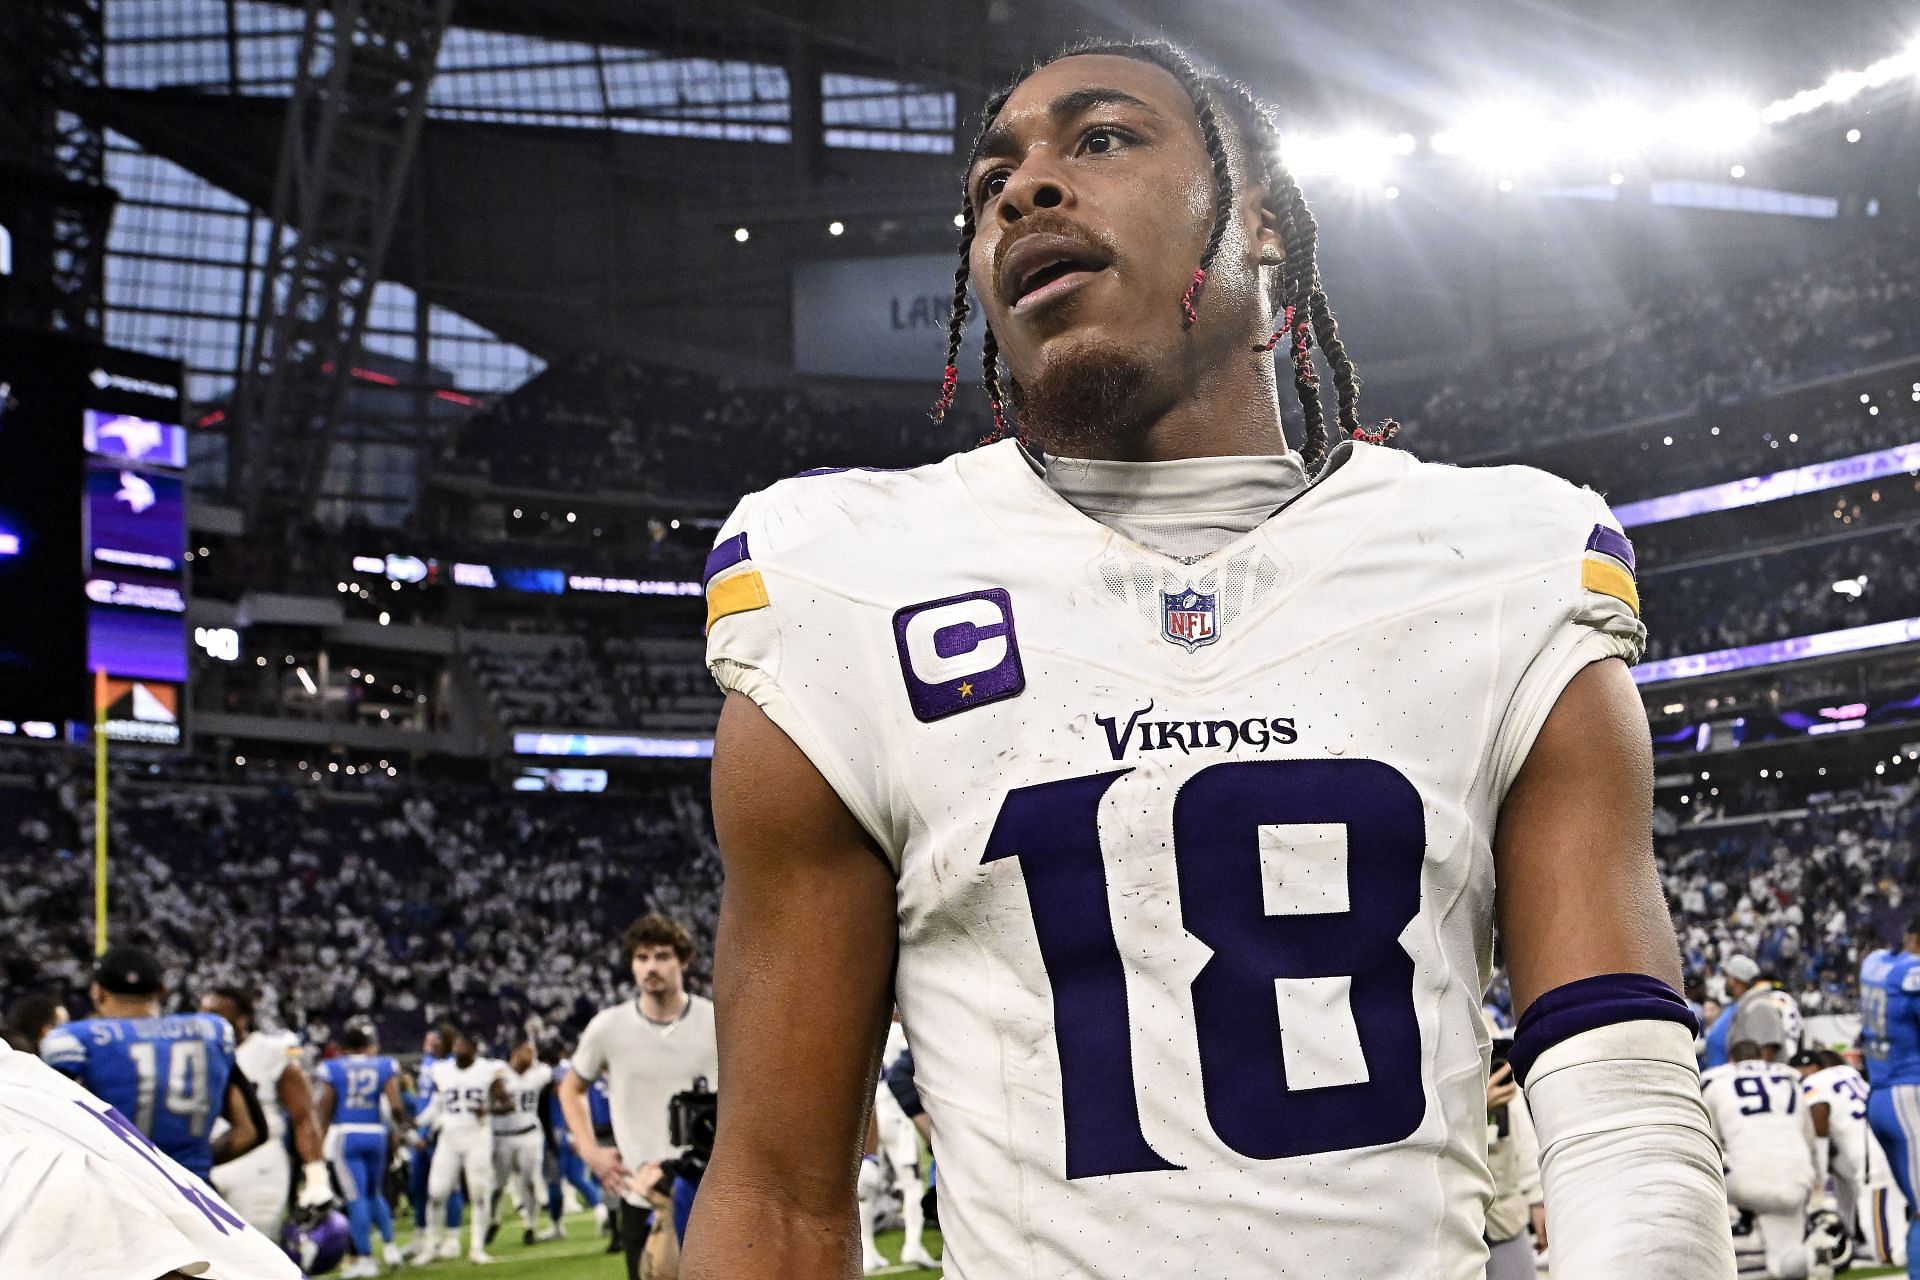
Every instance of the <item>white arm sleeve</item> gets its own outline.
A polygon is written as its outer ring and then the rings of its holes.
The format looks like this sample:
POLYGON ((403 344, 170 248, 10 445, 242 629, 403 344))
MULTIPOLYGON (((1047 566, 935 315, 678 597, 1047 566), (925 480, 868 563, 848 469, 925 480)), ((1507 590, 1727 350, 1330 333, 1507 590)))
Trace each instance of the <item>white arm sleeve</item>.
POLYGON ((1701 1095, 1690 1035, 1677 1023, 1644 1019, 1611 1025, 1575 1035, 1543 1052, 1529 1073, 1525 1090, 1539 1140, 1554 1280, 1731 1280, 1735 1273, 1720 1154, 1701 1095))

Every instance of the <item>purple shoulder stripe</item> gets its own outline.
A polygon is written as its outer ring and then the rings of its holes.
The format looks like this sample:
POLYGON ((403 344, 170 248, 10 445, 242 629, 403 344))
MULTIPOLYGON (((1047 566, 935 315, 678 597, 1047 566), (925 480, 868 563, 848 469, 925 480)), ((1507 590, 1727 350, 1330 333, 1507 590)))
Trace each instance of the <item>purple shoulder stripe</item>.
POLYGON ((1624 534, 1604 524, 1596 524, 1586 545, 1587 549, 1600 551, 1623 562, 1630 572, 1636 570, 1635 556, 1631 542, 1624 534))
POLYGON ((848 467, 824 467, 808 469, 798 473, 792 478, 797 479, 854 472, 876 473, 880 474, 901 472, 916 469, 909 467, 892 468, 865 466, 852 466, 848 467))
POLYGON ((1588 977, 1557 987, 1534 1000, 1518 1024, 1509 1058, 1516 1081, 1522 1084, 1539 1056, 1557 1044, 1585 1032, 1618 1023, 1639 1020, 1662 1020, 1680 1023, 1697 1037, 1700 1029, 1699 1018, 1675 990, 1657 978, 1636 973, 1614 973, 1588 977))
POLYGON ((709 582, 718 574, 750 558, 747 534, 742 532, 716 545, 706 558, 702 583, 709 582))

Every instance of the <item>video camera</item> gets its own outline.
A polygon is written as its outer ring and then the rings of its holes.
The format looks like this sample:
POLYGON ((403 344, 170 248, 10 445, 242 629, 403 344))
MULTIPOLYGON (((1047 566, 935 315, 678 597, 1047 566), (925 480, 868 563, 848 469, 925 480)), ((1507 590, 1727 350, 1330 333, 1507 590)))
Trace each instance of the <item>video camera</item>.
POLYGON ((662 1178, 657 1187, 663 1194, 671 1194, 672 1184, 676 1178, 698 1185, 712 1156, 717 1126, 718 1096, 710 1090, 706 1077, 696 1078, 690 1089, 675 1095, 669 1101, 669 1138, 672 1145, 683 1149, 679 1155, 662 1162, 662 1178))

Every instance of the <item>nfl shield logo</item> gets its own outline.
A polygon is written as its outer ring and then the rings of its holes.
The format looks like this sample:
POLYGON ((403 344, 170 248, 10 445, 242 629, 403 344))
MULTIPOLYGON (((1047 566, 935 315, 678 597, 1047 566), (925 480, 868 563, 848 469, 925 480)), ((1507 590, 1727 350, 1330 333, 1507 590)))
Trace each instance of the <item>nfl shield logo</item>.
POLYGON ((1163 637, 1169 641, 1184 646, 1190 653, 1205 645, 1213 643, 1218 638, 1216 600, 1216 594, 1205 594, 1189 588, 1163 595, 1163 637))

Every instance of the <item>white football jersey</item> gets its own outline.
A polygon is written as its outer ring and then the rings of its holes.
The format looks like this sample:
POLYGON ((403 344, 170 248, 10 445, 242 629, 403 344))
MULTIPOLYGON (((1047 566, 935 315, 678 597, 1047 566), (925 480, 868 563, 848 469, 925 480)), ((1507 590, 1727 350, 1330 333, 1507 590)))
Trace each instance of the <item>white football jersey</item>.
POLYGON ((136 1260, 145 1275, 187 1274, 214 1280, 298 1280, 301 1273, 277 1244, 250 1227, 202 1181, 159 1150, 120 1113, 30 1054, 14 1052, 0 1041, 0 1275, 21 1280, 111 1280, 128 1275, 136 1260))
POLYGON ((537 1061, 524 1072, 516 1072, 509 1066, 505 1067, 502 1075, 509 1095, 513 1102, 512 1113, 493 1115, 492 1122, 495 1133, 506 1134, 521 1133, 540 1127, 539 1102, 542 1091, 551 1083, 553 1076, 552 1068, 537 1061))
POLYGON ((296 1069, 301 1055, 299 1038, 288 1031, 273 1032, 255 1029, 237 1045, 235 1056, 237 1065, 253 1087, 265 1116, 269 1142, 279 1142, 288 1130, 288 1118, 279 1094, 280 1077, 286 1069, 296 1069))
POLYGON ((1631 549, 1600 498, 1535 470, 1427 465, 1394 448, 1343 445, 1315 484, 1250 533, 1190 564, 1142 548, 1072 508, 1011 441, 901 473, 854 471, 798 477, 742 500, 708 559, 709 663, 722 687, 750 696, 806 753, 898 871, 899 1001, 935 1136, 949 1276, 956 1280, 1193 1275, 1480 1277, 1486 1261, 1485 1033, 1478 1001, 1491 975, 1494 823, 1503 797, 1562 688, 1590 661, 1641 652, 1631 549))
POLYGON ((493 1081, 507 1077, 507 1068, 502 1061, 477 1056, 471 1065, 463 1069, 450 1057, 437 1060, 428 1070, 427 1076, 434 1092, 434 1103, 439 1109, 439 1125, 442 1132, 464 1132, 488 1128, 492 1112, 491 1086, 493 1081))
POLYGON ((1703 1094, 1729 1170, 1766 1169, 1769 1180, 1811 1188, 1815 1173, 1813 1154, 1814 1132, 1808 1108, 1804 1105, 1800 1073, 1783 1063, 1751 1059, 1710 1068, 1702 1074, 1703 1094))
POLYGON ((1828 1140, 1831 1146, 1833 1172, 1859 1189, 1894 1182, 1891 1165, 1867 1121, 1867 1104, 1870 1092, 1868 1083, 1852 1066, 1842 1065, 1817 1071, 1803 1081, 1803 1097, 1808 1106, 1825 1103, 1828 1107, 1828 1140))

